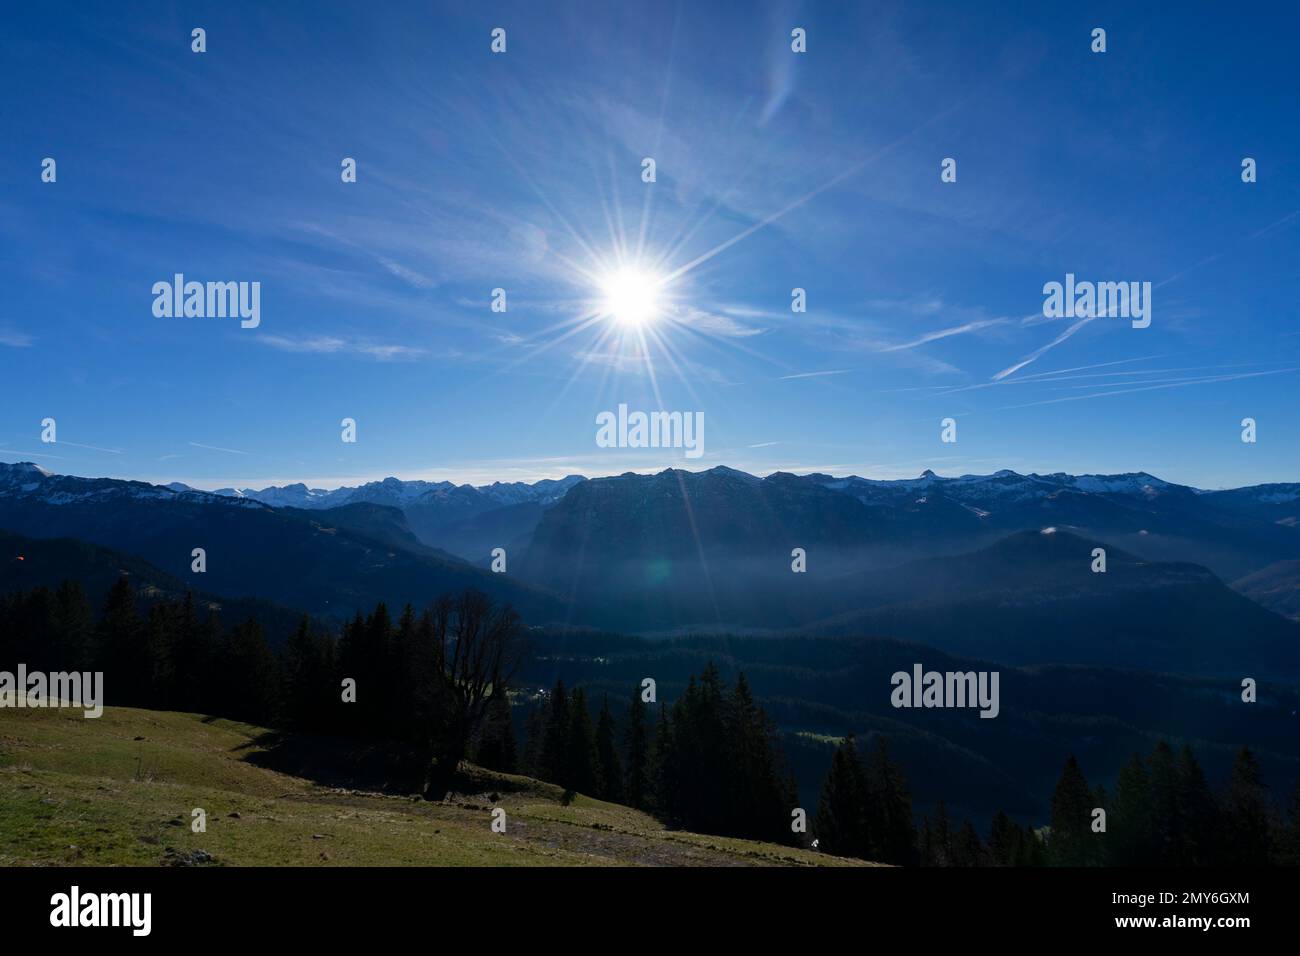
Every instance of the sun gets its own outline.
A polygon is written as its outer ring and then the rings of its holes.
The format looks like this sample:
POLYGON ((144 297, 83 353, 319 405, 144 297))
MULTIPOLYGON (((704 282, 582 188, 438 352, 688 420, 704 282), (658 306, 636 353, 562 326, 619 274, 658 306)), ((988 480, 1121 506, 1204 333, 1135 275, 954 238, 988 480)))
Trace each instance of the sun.
POLYGON ((626 267, 610 273, 599 283, 602 296, 601 310, 621 325, 636 327, 652 322, 661 314, 660 292, 663 281, 660 277, 636 268, 626 267))

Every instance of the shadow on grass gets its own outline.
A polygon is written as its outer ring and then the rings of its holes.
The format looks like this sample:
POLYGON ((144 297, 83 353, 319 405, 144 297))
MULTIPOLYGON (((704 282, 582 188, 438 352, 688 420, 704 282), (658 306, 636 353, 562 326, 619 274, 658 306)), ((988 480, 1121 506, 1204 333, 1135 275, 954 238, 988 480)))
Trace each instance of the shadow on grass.
POLYGON ((255 765, 331 787, 414 795, 420 792, 425 768, 412 748, 396 744, 340 737, 317 736, 274 731, 269 731, 235 749, 245 752, 243 759, 255 765))
MULTIPOLYGON (((243 759, 254 765, 329 787, 403 795, 418 796, 422 791, 426 767, 419 754, 411 746, 390 742, 269 731, 234 749, 236 753, 244 751, 243 759)), ((495 791, 507 792, 526 788, 519 778, 512 778, 463 763, 452 784, 453 793, 468 794, 495 791)))

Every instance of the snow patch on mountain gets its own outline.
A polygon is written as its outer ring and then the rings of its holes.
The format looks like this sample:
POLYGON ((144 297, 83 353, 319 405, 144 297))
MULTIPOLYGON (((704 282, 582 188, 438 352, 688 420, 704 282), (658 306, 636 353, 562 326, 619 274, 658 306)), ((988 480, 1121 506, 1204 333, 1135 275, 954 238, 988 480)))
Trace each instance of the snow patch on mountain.
POLYGON ((1084 492, 1150 496, 1157 494, 1164 489, 1172 487, 1169 483, 1143 472, 1134 474, 1106 475, 1084 475, 1080 476, 1056 475, 1050 477, 1061 479, 1070 486, 1084 492))
POLYGON ((497 482, 486 486, 458 485, 448 481, 403 480, 391 477, 357 486, 347 486, 329 490, 309 487, 302 483, 256 489, 248 488, 222 488, 212 493, 221 496, 251 499, 273 507, 291 507, 305 509, 323 509, 358 503, 376 504, 404 509, 411 505, 435 503, 450 496, 479 498, 496 507, 529 502, 548 504, 561 497, 575 484, 586 479, 578 475, 571 475, 561 479, 544 479, 534 483, 516 482, 497 482))
MULTIPOLYGON (((14 464, 0 463, 0 496, 15 497, 30 496, 48 504, 61 506, 126 498, 141 500, 217 500, 215 496, 180 483, 168 485, 153 485, 146 482, 52 474, 30 463, 22 462, 14 464)), ((246 502, 255 507, 263 507, 259 502, 246 502)))

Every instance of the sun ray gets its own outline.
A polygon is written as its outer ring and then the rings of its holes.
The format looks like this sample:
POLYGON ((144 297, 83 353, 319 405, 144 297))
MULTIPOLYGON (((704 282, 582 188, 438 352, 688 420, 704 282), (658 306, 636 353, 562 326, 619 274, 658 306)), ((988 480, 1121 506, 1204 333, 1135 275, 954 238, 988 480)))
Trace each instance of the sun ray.
POLYGON ((959 108, 955 105, 940 112, 909 132, 873 152, 825 182, 802 195, 775 212, 766 216, 747 227, 736 235, 722 242, 666 275, 666 279, 671 282, 765 227, 779 220, 790 212, 854 175, 927 127, 959 108))

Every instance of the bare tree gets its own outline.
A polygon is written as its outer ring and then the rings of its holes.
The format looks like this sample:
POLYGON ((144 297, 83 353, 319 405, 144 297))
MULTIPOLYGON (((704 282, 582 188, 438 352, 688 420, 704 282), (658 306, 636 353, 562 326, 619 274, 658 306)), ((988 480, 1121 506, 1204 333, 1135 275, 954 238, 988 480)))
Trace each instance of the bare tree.
POLYGON ((429 761, 423 796, 429 800, 441 800, 447 795, 469 742, 481 727, 493 703, 506 695, 509 684, 525 658, 524 628, 518 614, 508 605, 498 604, 482 592, 472 589, 438 599, 421 622, 428 636, 427 653, 416 666, 427 673, 418 675, 429 691, 420 708, 429 761))

